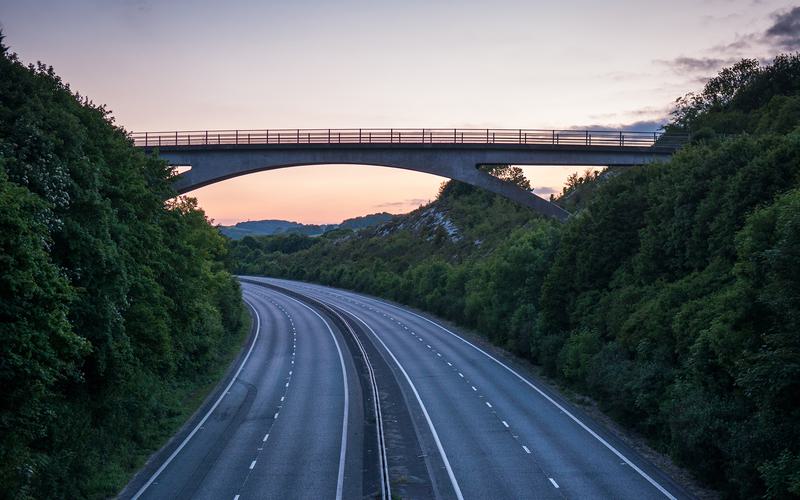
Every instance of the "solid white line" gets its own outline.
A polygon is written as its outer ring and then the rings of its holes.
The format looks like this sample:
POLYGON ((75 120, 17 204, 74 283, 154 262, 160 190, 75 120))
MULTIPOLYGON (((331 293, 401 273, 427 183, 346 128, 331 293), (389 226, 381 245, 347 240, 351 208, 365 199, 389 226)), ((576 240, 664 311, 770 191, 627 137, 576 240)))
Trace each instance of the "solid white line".
POLYGON ((523 445, 522 447, 527 454, 530 454, 531 452, 527 446, 523 445))
POLYGON ((267 433, 262 440, 262 442, 266 442, 269 436, 269 433, 267 433))
POLYGON ((665 496, 671 500, 677 500, 675 496, 673 495, 623 454, 552 398, 539 388, 517 372, 482 349, 463 338, 441 325, 425 317, 414 312, 377 299, 356 295, 362 300, 370 300, 405 312, 421 319, 443 330, 462 342, 472 347, 507 370, 524 383, 533 389, 567 416, 608 449, 627 464, 665 496))
POLYGON ((553 478, 548 478, 549 480, 553 485, 557 490, 559 487, 559 486, 553 478))
POLYGON ((250 465, 249 468, 251 470, 255 467, 256 461, 257 460, 253 460, 250 465))
POLYGON ((347 382, 347 372, 341 348, 331 327, 327 321, 315 310, 306 304, 288 295, 282 294, 287 298, 301 305, 313 313, 324 323, 328 330, 337 350, 340 361, 344 391, 344 406, 339 466, 337 481, 336 499, 341 500, 343 495, 343 489, 345 462, 347 443, 347 435, 349 408, 349 394, 347 382))
POLYGON ((416 388, 405 370, 393 353, 383 341, 369 325, 364 320, 351 311, 350 314, 362 323, 380 343, 394 361, 404 376, 416 398, 426 420, 448 474, 456 496, 459 500, 463 500, 463 496, 446 454, 438 435, 425 406, 416 388))
POLYGON ((260 332, 260 316, 254 306, 246 299, 244 299, 254 312, 256 316, 257 323, 256 330, 253 340, 242 362, 226 387, 220 396, 209 410, 189 434, 148 480, 137 492, 132 498, 132 500, 138 499, 163 471, 186 445, 189 441, 204 424, 214 410, 215 410, 238 377, 251 354, 260 332))

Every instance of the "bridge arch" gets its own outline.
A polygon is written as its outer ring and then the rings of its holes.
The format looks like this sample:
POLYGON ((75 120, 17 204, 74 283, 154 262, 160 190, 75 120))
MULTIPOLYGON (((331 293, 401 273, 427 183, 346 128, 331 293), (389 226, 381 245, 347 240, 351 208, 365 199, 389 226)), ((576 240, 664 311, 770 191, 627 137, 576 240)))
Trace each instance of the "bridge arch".
POLYGON ((207 132, 167 133, 163 135, 134 134, 135 144, 146 150, 158 150, 158 154, 172 165, 191 166, 189 170, 176 177, 175 186, 180 194, 221 181, 253 173, 299 166, 345 164, 398 168, 436 175, 463 182, 500 195, 546 216, 561 220, 568 218, 570 214, 557 205, 515 185, 501 180, 479 169, 481 165, 513 164, 518 165, 565 165, 588 166, 639 165, 668 159, 676 148, 659 146, 658 142, 664 136, 648 135, 644 143, 637 135, 632 139, 623 132, 595 132, 596 138, 587 131, 549 131, 545 134, 540 131, 531 139, 527 131, 462 131, 446 128, 439 137, 431 129, 405 130, 405 138, 393 129, 384 136, 369 130, 368 137, 362 129, 351 129, 342 143, 342 133, 332 130, 308 132, 296 130, 270 137, 270 131, 260 131, 254 144, 253 133, 236 131, 215 135, 207 132))

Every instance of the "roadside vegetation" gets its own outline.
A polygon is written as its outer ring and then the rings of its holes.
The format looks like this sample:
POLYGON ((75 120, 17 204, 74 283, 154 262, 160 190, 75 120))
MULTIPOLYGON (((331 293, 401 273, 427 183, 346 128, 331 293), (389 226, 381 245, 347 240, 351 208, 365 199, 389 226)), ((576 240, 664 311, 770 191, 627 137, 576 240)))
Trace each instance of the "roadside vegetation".
POLYGON ((193 410, 240 344, 247 323, 238 282, 224 269, 225 241, 191 199, 173 198, 167 164, 135 151, 122 128, 114 126, 107 110, 70 90, 47 65, 24 66, 2 43, 0 38, 0 388, 0 498, 105 498, 115 495, 151 452, 158 448, 193 410))
MULTIPOLYGON (((670 129, 690 132, 694 140, 668 163, 572 177, 560 200, 576 214, 565 225, 543 220, 503 199, 453 181, 446 183, 435 202, 375 229, 310 238, 300 236, 250 237, 231 243, 228 261, 231 271, 305 280, 362 291, 413 305, 478 330, 490 340, 538 364, 549 375, 597 400, 604 410, 695 473, 698 479, 732 498, 800 496, 800 200, 800 55, 779 55, 769 67, 746 59, 712 78, 701 92, 678 99, 670 129)), ((526 182, 515 168, 504 167, 493 173, 521 185, 526 182)))

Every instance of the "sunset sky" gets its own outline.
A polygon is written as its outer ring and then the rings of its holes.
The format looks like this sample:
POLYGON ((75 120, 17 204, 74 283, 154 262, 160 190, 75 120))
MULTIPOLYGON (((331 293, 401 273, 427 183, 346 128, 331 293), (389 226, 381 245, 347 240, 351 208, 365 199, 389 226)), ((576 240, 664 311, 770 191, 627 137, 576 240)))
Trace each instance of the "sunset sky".
MULTIPOLYGON (((0 21, 6 42, 24 61, 49 63, 74 89, 111 109, 117 123, 132 131, 268 128, 405 127, 475 127, 544 128, 633 126, 652 131, 665 122, 674 98, 701 87, 706 78, 742 57, 768 58, 796 46, 800 12, 792 2, 773 0, 582 1, 560 2, 508 1, 242 1, 212 2, 124 0, 20 1, 0 0, 0 21)), ((320 224, 377 211, 405 212, 434 197, 442 178, 407 171, 363 166, 320 166, 286 169, 236 178, 192 192, 212 219, 227 224, 243 220, 277 218, 320 224)), ((566 176, 577 168, 532 167, 525 170, 541 195, 560 189, 566 176)))

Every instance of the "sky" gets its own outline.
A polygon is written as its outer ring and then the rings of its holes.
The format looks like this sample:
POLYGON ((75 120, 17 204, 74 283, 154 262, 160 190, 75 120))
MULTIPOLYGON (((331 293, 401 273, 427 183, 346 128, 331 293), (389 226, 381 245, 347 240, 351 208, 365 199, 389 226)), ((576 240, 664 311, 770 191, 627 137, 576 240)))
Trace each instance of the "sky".
MULTIPOLYGON (((721 68, 747 56, 767 61, 781 51, 800 50, 800 3, 781 0, 608 0, 604 1, 440 0, 367 1, 297 0, 290 1, 0 0, 0 24, 8 46, 26 62, 45 61, 78 92, 108 106, 118 124, 130 131, 229 129, 386 127, 567 128, 575 127, 657 129, 667 118, 675 98, 697 90, 721 68)), ((378 211, 406 212, 435 197, 443 178, 404 170, 362 166, 325 165, 265 172, 232 179, 191 192, 210 217, 221 223, 271 218, 323 224, 378 211)), ((526 167, 526 172, 537 192, 545 196, 560 189, 573 167, 526 167)))

